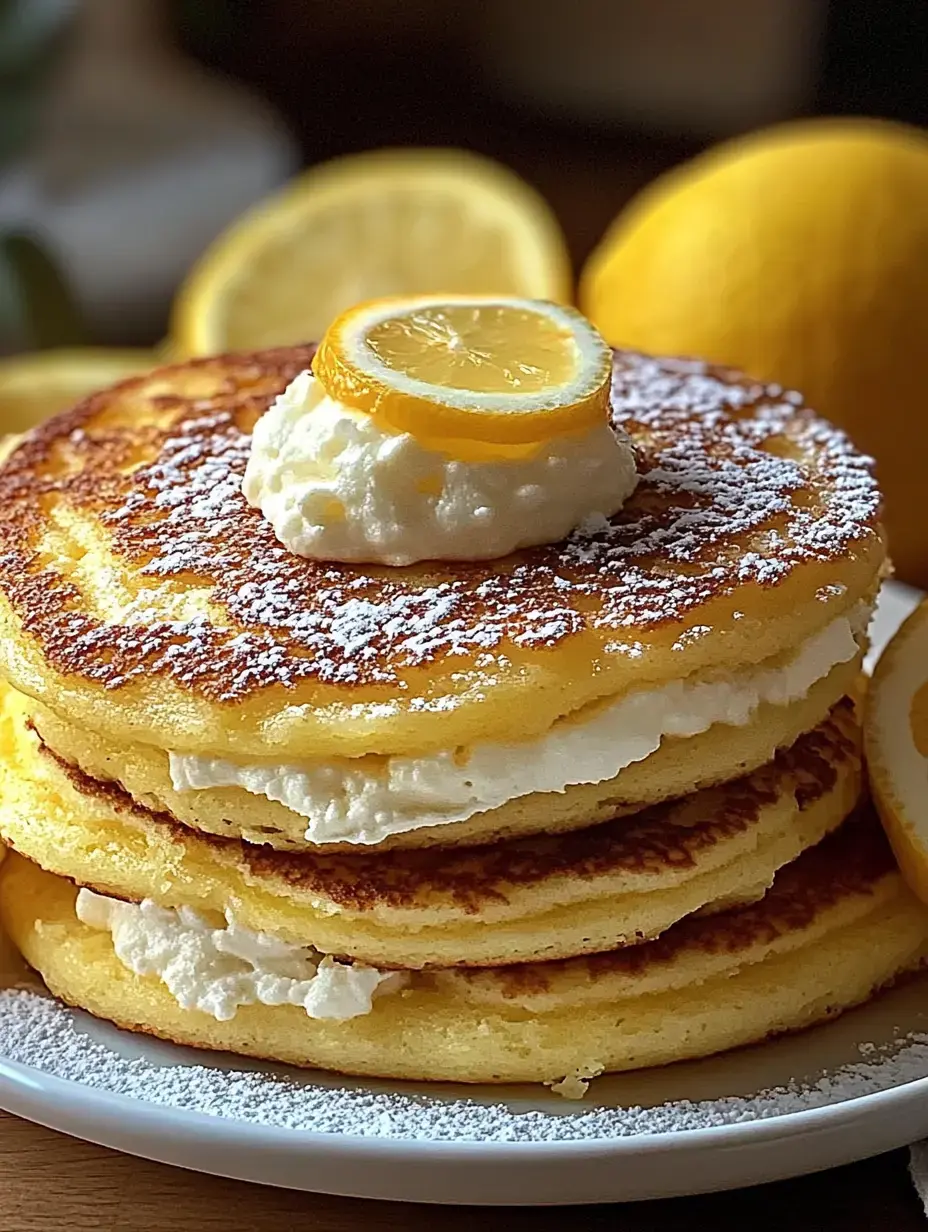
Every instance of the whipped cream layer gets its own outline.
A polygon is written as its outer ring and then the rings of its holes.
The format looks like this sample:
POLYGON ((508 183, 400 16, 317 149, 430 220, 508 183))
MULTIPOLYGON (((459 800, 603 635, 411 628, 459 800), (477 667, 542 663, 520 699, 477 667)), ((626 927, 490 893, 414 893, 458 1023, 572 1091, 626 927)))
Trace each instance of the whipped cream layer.
POLYGON ((405 980, 404 974, 336 961, 310 947, 300 947, 240 927, 228 912, 225 927, 215 928, 191 908, 166 909, 147 899, 136 905, 80 889, 76 902, 76 915, 86 925, 111 934, 116 955, 124 966, 139 976, 157 976, 183 1009, 201 1011, 222 1022, 233 1019, 239 1007, 254 1004, 299 1006, 313 1019, 346 1020, 370 1013, 374 996, 400 988, 405 980))
POLYGON ((494 559, 526 546, 558 541, 587 519, 615 514, 635 489, 637 477, 631 442, 605 422, 591 430, 554 437, 515 457, 467 461, 422 443, 411 434, 386 432, 369 416, 331 399, 307 370, 297 376, 256 425, 242 490, 249 503, 260 509, 282 543, 295 554, 318 559, 403 566, 422 560, 494 559))
POLYGON ((419 757, 375 756, 293 765, 248 764, 187 754, 170 753, 170 774, 176 791, 232 787, 276 801, 308 820, 305 837, 313 843, 342 842, 375 845, 392 835, 430 826, 459 822, 528 794, 563 791, 571 785, 601 783, 615 778, 624 768, 655 753, 664 737, 692 737, 717 724, 745 726, 762 704, 786 705, 799 700, 835 667, 856 657, 872 610, 863 602, 807 640, 786 663, 702 679, 683 679, 653 690, 630 693, 614 702, 589 707, 556 723, 545 735, 532 741, 476 745, 467 750, 449 750, 419 757))

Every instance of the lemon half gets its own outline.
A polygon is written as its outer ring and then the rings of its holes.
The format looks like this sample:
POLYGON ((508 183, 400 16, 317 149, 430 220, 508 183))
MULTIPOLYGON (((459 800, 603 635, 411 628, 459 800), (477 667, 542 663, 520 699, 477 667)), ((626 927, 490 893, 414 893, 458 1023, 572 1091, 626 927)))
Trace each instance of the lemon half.
POLYGON ((906 880, 920 897, 928 904, 928 601, 923 602, 890 640, 877 665, 867 695, 864 735, 873 798, 906 880))
POLYGON ((158 360, 151 351, 128 349, 77 348, 39 352, 0 360, 0 434, 24 431, 46 418, 75 404, 88 394, 153 367, 158 360))
POLYGON ((494 296, 428 296, 389 298, 359 305, 341 315, 325 334, 313 363, 314 373, 330 398, 368 415, 389 431, 411 433, 418 438, 516 445, 536 443, 564 433, 588 429, 607 420, 612 354, 593 327, 575 310, 546 301, 494 296))
POLYGON ((859 448, 875 457, 885 497, 890 549, 899 578, 928 589, 928 523, 921 515, 928 434, 928 371, 924 358, 928 318, 928 136, 923 129, 882 121, 842 118, 793 122, 724 143, 654 181, 620 214, 582 271, 579 303, 610 343, 654 353, 690 355, 740 368, 758 379, 801 391, 808 405, 846 431, 859 448))
POLYGON ((515 174, 487 159, 455 149, 383 150, 340 158, 312 169, 247 215, 216 241, 195 268, 177 296, 171 332, 179 354, 197 355, 318 340, 336 317, 354 303, 383 295, 432 292, 517 294, 569 301, 572 290, 570 261, 561 229, 545 200, 515 174))

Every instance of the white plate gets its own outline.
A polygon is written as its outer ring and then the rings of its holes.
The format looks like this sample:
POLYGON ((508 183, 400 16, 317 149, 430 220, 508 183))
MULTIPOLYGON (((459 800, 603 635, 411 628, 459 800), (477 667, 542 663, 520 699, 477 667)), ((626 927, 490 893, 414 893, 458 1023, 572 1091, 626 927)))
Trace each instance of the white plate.
MULTIPOLYGON (((569 1103, 533 1088, 457 1088, 394 1083, 365 1083, 199 1053, 124 1033, 38 994, 0 992, 0 1107, 65 1133, 155 1160, 218 1175, 318 1192, 419 1202, 514 1204, 588 1203, 674 1196, 767 1182, 861 1159, 928 1135, 928 976, 922 976, 822 1028, 706 1061, 598 1080, 582 1103, 569 1103)), ((917 593, 892 585, 882 600, 875 638, 880 645, 911 608, 917 593)), ((22 970, 8 953, 0 964, 0 986, 21 982, 22 970)))

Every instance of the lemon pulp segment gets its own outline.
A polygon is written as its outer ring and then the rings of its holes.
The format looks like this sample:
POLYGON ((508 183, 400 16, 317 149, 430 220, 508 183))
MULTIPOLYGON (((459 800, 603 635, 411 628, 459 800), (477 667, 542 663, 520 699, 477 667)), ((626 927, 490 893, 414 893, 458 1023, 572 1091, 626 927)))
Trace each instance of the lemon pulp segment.
POLYGON ((569 333, 555 322, 532 311, 507 308, 500 305, 477 306, 449 304, 423 308, 388 319, 370 329, 366 343, 385 367, 440 387, 486 393, 536 393, 572 380, 579 361, 569 333))
POLYGON ((880 818, 891 841, 904 876, 918 895, 928 903, 928 603, 924 602, 905 621, 886 646, 875 669, 866 700, 864 734, 870 784, 880 818))

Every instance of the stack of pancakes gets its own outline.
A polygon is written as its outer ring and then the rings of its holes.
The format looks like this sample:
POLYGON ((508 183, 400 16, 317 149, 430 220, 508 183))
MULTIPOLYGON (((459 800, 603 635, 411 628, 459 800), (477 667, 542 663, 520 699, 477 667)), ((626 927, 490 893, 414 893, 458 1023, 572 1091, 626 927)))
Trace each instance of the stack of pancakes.
POLYGON ((0 470, 0 671, 6 682, 0 717, 0 836, 14 852, 0 871, 0 917, 23 954, 62 999, 128 1027, 181 1042, 353 1073, 424 1079, 578 1082, 593 1074, 699 1056, 815 1022, 861 1001, 924 957, 928 915, 904 886, 877 825, 861 802, 862 766, 854 696, 885 553, 869 462, 784 391, 695 363, 616 355, 612 410, 635 444, 641 478, 635 495, 614 519, 584 526, 564 542, 489 563, 380 568, 317 563, 290 555, 240 493, 254 421, 312 358, 308 348, 178 364, 100 393, 21 440, 0 470))

